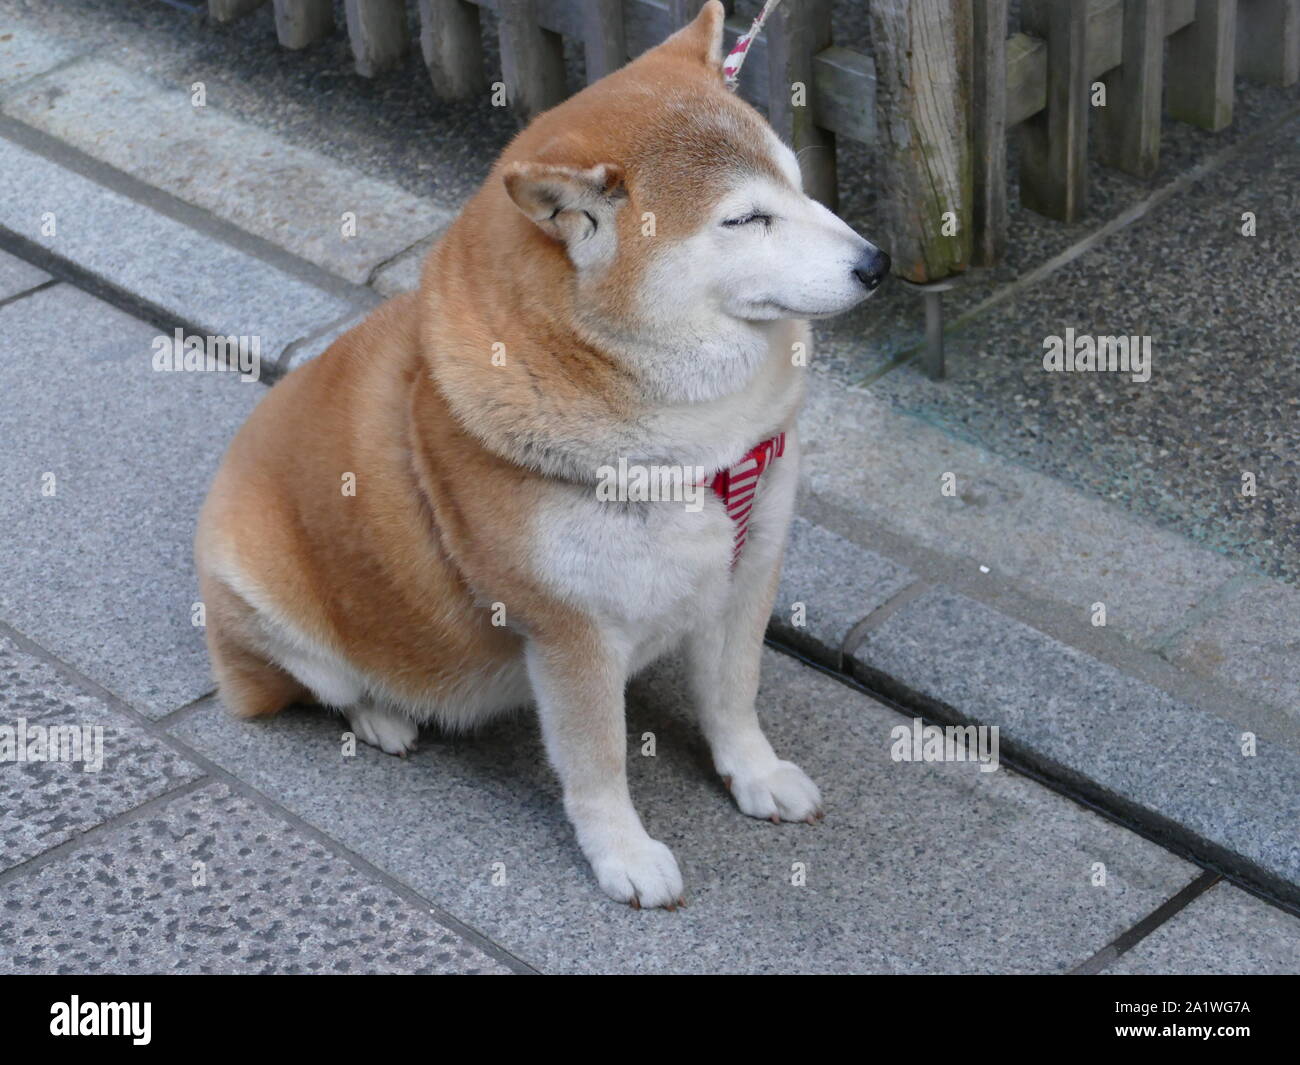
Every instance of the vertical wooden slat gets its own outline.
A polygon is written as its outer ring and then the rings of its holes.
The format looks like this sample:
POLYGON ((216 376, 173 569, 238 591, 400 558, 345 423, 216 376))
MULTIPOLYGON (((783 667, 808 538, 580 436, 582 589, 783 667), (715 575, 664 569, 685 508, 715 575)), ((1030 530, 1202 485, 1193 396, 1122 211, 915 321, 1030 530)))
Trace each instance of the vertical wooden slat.
POLYGON ((1046 108, 1021 124, 1020 198, 1024 206, 1052 218, 1068 222, 1077 220, 1086 209, 1087 189, 1086 152, 1090 81, 1086 66, 1086 33, 1089 4, 1065 0, 1026 0, 1021 21, 1027 30, 1047 41, 1046 108))
POLYGON ((698 14, 706 0, 666 0, 670 19, 670 26, 675 30, 690 23, 698 14))
POLYGON ((304 48, 330 35, 335 26, 332 0, 274 0, 274 9, 277 37, 282 46, 292 49, 304 48))
POLYGON ((1008 0, 976 0, 973 4, 973 25, 971 123, 973 170, 973 259, 981 265, 993 265, 1000 261, 1005 251, 1007 225, 1006 176, 1007 141, 1006 110, 1008 0))
POLYGON ((436 94, 447 99, 465 98, 485 91, 487 85, 483 64, 479 8, 467 0, 419 0, 421 50, 436 94))
POLYGON ((1300 80, 1300 0, 1238 0, 1236 62, 1237 73, 1261 82, 1286 87, 1300 80))
POLYGON ((229 22, 248 14, 263 4, 266 0, 208 0, 208 6, 209 16, 219 22, 229 22))
POLYGON ((1106 88, 1106 106, 1096 108, 1098 158, 1104 164, 1141 178, 1153 175, 1158 165, 1163 81, 1165 0, 1125 0, 1123 16, 1122 63, 1103 77, 1106 88))
POLYGON ((345 14, 357 72, 364 77, 372 77, 395 68, 401 64, 410 44, 405 0, 345 0, 345 14))
POLYGON ((777 7, 766 24, 767 55, 770 84, 768 110, 769 121, 776 131, 798 154, 805 192, 834 210, 837 196, 835 135, 817 126, 813 119, 813 57, 832 42, 830 0, 801 0, 797 6, 777 7))
POLYGON ((933 282, 969 266, 973 228, 972 189, 973 181, 968 118, 969 75, 972 26, 969 0, 873 0, 868 8, 876 69, 880 172, 893 272, 915 283, 933 282), (956 234, 945 234, 944 215, 955 215, 956 234))
POLYGON ((563 41, 559 34, 543 29, 538 23, 535 0, 500 0, 498 14, 503 79, 508 100, 522 120, 526 120, 561 101, 566 93, 563 41))
POLYGON ((1233 109, 1233 82, 1235 63, 1236 0, 1196 0, 1196 21, 1168 38, 1166 81, 1166 110, 1172 117, 1215 132, 1231 123, 1233 109))
POLYGON ((627 61, 628 55, 624 25, 622 0, 582 0, 582 14, 584 35, 584 53, 587 82, 591 83, 611 72, 627 61))

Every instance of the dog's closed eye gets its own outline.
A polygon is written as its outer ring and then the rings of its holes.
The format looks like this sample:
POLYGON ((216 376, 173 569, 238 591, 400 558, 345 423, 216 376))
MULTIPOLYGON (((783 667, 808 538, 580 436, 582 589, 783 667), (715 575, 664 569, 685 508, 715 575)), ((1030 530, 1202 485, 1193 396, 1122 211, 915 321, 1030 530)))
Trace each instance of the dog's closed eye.
POLYGON ((724 228, 736 228, 755 223, 762 223, 765 227, 770 226, 773 219, 772 215, 757 210, 736 218, 726 219, 721 223, 724 228))

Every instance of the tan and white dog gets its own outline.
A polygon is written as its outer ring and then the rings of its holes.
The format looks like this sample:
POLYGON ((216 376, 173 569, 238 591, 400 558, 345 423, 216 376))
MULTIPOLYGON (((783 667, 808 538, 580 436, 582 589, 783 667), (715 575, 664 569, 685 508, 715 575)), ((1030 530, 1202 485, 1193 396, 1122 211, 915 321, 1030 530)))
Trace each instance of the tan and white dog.
POLYGON ((760 654, 795 496, 805 318, 841 313, 866 297, 887 273, 889 259, 801 190, 798 163, 759 114, 725 87, 721 73, 723 7, 715 0, 668 41, 538 118, 515 139, 429 258, 419 291, 394 299, 270 391, 232 442, 200 517, 196 548, 211 657, 224 701, 239 716, 268 715, 295 701, 340 709, 360 738, 393 754, 405 754, 425 721, 460 730, 533 702, 578 840, 605 892, 632 905, 675 907, 684 896, 674 855, 646 832, 629 797, 623 691, 630 676, 669 649, 684 647, 702 731, 741 811, 757 818, 808 822, 820 816, 820 792, 804 772, 774 753, 754 713, 760 654), (599 485, 618 464, 677 471, 686 500, 612 501, 599 485), (707 485, 784 432, 743 508, 707 485))

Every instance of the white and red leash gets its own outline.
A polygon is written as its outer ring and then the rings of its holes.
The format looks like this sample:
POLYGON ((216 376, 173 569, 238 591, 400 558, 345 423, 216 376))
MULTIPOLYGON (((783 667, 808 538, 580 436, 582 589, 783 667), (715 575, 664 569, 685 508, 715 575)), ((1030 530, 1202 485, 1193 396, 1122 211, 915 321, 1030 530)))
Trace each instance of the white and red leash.
POLYGON ((764 6, 753 22, 749 30, 738 39, 736 44, 724 60, 722 69, 726 85, 734 91, 738 84, 740 70, 753 41, 762 30, 768 17, 779 4, 781 0, 765 0, 764 6))

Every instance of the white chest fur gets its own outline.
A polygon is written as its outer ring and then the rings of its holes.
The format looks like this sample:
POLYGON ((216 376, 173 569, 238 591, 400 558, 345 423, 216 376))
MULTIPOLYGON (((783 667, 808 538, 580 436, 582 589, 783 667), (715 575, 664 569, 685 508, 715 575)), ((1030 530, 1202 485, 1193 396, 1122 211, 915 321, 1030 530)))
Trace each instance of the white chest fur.
POLYGON ((760 479, 750 520, 751 535, 737 568, 731 568, 736 526, 713 491, 704 486, 697 501, 604 501, 591 486, 557 485, 536 517, 532 542, 534 569, 557 596, 597 621, 605 631, 620 633, 633 660, 648 661, 706 618, 718 614, 734 580, 765 579, 782 540, 797 481, 797 449, 792 444, 787 456, 774 462, 760 479))

